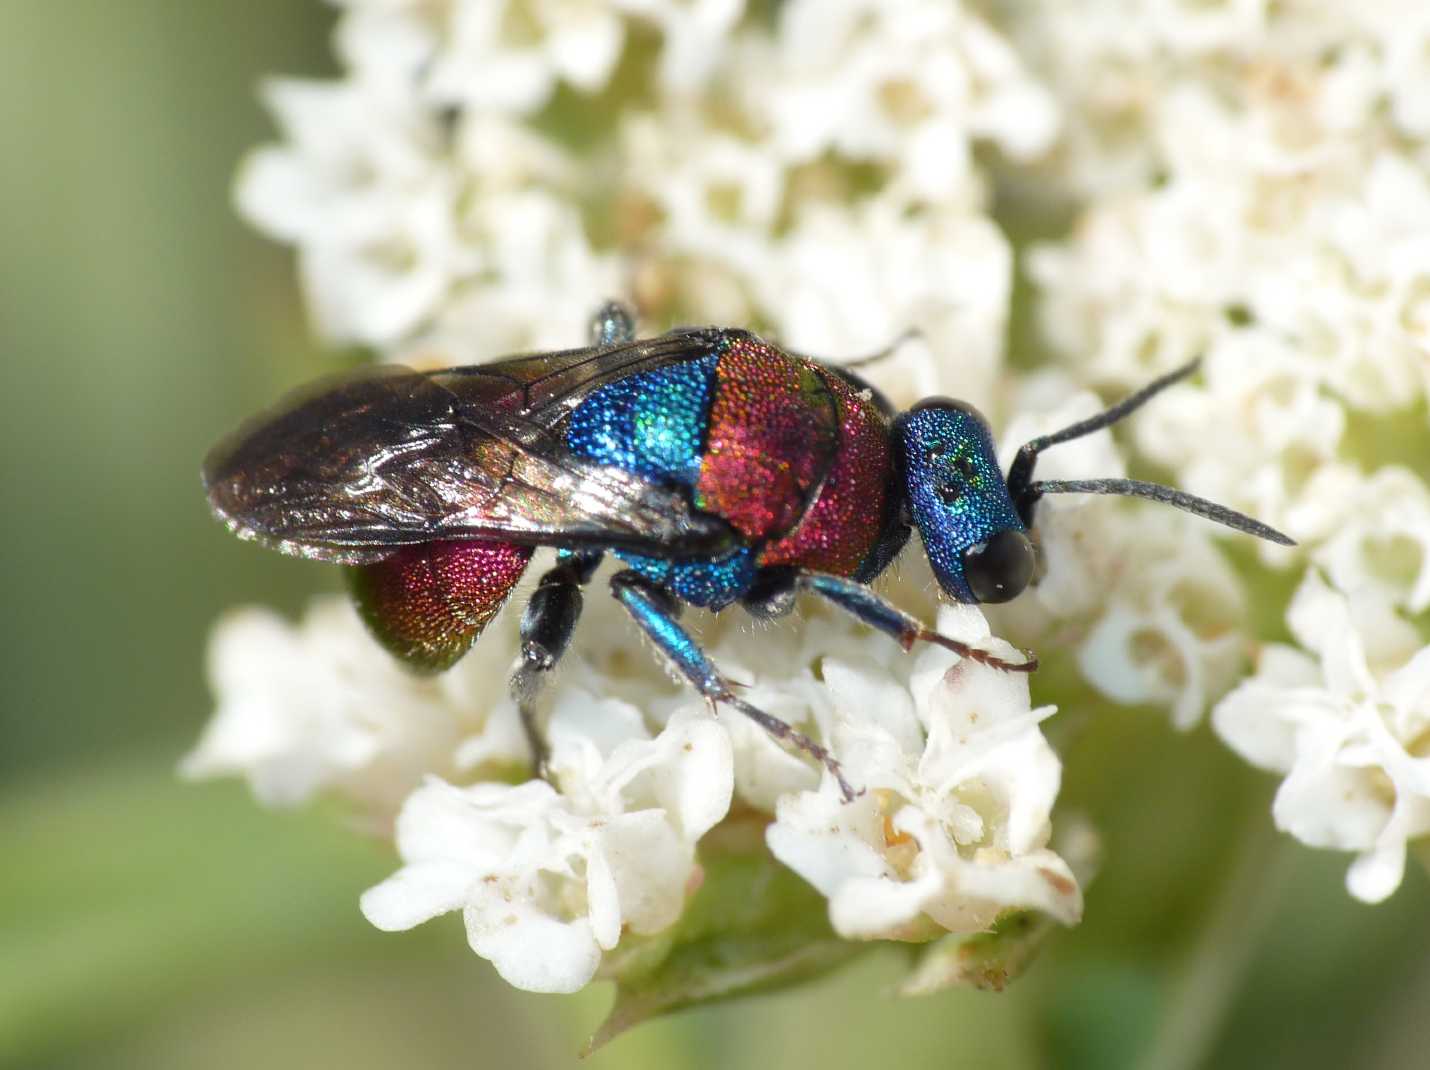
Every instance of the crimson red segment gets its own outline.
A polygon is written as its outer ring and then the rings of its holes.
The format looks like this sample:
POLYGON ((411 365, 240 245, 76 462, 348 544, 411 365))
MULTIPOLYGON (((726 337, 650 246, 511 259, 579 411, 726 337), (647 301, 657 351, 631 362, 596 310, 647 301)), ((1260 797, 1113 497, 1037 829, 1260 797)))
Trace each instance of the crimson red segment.
POLYGON ((834 461, 816 498, 792 533, 766 547, 760 559, 760 565, 794 565, 843 576, 852 576, 872 550, 881 533, 889 487, 888 480, 892 465, 888 423, 875 405, 865 399, 846 381, 815 367, 834 395, 840 422, 839 445, 834 461))
POLYGON ((408 666, 418 671, 435 672, 448 668, 466 653, 499 609, 525 569, 534 550, 530 547, 495 541, 442 541, 401 548, 379 562, 347 569, 349 584, 362 617, 381 644, 408 666))
POLYGON ((824 378, 807 362, 795 360, 756 338, 738 338, 721 353, 715 369, 716 383, 708 420, 706 448, 696 488, 698 507, 721 517, 748 539, 779 537, 792 529, 799 521, 828 468, 834 451, 837 422, 834 398, 824 378))

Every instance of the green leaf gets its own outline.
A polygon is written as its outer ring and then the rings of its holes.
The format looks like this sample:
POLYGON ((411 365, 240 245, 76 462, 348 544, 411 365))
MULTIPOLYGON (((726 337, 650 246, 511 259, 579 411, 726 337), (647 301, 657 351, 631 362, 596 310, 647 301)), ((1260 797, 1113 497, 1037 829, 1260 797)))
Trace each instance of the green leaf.
POLYGON ((1421 865, 1430 874, 1430 838, 1421 838, 1410 842, 1409 846, 1411 857, 1421 865))
POLYGON ((608 958, 602 973, 616 981, 616 999, 607 1018, 586 1045, 583 1054, 589 1054, 636 1024, 682 1009, 782 987, 823 974, 866 950, 870 945, 842 940, 830 927, 824 897, 770 855, 763 838, 769 815, 745 810, 729 817, 701 842, 702 883, 677 925, 652 937, 623 939, 620 951, 608 958))
POLYGON ((334 832, 332 821, 320 812, 279 816, 261 810, 238 784, 195 786, 178 781, 170 756, 137 755, 109 766, 27 778, 0 793, 0 845, 4 845, 6 869, 0 895, 0 1064, 35 1065, 66 1046, 119 1028, 151 1007, 180 999, 203 985, 347 950, 370 937, 354 906, 358 891, 381 874, 385 862, 367 841, 334 832))

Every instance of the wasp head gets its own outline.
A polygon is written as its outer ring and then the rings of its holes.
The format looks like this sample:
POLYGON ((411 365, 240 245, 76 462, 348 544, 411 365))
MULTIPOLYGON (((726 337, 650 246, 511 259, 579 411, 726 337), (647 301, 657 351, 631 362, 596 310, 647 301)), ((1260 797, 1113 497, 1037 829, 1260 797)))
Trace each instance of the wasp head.
POLYGON ((1200 363, 1194 361, 1154 381, 1100 413, 1025 443, 1017 452, 1005 479, 998 468, 991 432, 981 415, 968 404, 945 398, 928 398, 897 418, 894 425, 895 452, 902 474, 906 504, 942 588, 962 602, 1003 602, 1014 598, 1033 581, 1042 568, 1035 538, 1030 538, 1036 505, 1044 495, 1058 493, 1105 494, 1144 498, 1183 510, 1225 526, 1280 545, 1295 546, 1290 537, 1242 513, 1164 485, 1125 478, 1033 480, 1038 455, 1050 447, 1097 432, 1122 420, 1162 391, 1195 373, 1200 363))
POLYGON ((977 411, 965 403, 945 398, 931 398, 920 403, 896 420, 894 439, 904 485, 905 499, 939 583, 947 594, 961 602, 1003 603, 1017 596, 1032 582, 1038 566, 1037 551, 1001 474, 989 426, 977 411))

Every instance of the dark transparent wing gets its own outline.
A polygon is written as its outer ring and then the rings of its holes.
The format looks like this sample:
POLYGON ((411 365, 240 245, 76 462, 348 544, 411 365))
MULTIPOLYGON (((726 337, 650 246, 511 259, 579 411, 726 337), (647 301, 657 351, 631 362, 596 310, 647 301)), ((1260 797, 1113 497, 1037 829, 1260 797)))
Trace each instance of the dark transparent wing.
POLYGON ((747 332, 715 328, 684 328, 655 338, 602 347, 592 347, 514 357, 493 363, 454 368, 431 374, 458 389, 465 385, 487 403, 509 408, 529 421, 549 429, 558 426, 594 390, 610 382, 645 371, 710 355, 723 340, 744 336, 747 332))
POLYGON ((565 447, 564 423, 571 410, 596 387, 626 375, 709 354, 719 337, 711 331, 683 331, 640 342, 523 357, 497 363, 428 373, 390 366, 374 368, 291 397, 220 444, 204 462, 204 479, 211 507, 236 533, 293 554, 350 564, 378 560, 399 546, 442 539, 487 537, 528 544, 602 545, 667 557, 717 553, 732 546, 734 535, 726 523, 693 510, 685 492, 574 456, 565 447))

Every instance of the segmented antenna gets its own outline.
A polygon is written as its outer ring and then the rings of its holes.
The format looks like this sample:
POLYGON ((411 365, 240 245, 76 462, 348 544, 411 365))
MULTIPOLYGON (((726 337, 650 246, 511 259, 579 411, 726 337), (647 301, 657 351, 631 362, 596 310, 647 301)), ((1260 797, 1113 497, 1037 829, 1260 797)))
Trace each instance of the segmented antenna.
POLYGON ((1199 358, 1162 377, 1102 412, 1058 431, 1032 440, 1020 447, 1010 468, 1007 479, 1008 491, 1024 524, 1032 527, 1034 505, 1046 493, 1088 493, 1139 497, 1170 505, 1239 531, 1282 545, 1293 546, 1295 541, 1273 528, 1234 510, 1164 485, 1136 480, 1118 478, 1034 481, 1032 477, 1039 453, 1052 446, 1088 435, 1118 422, 1139 408, 1168 387, 1192 375, 1201 366, 1199 358))
POLYGON ((1028 485, 1034 501, 1045 493, 1082 493, 1120 495, 1139 497, 1170 505, 1223 525, 1281 545, 1295 546, 1294 540, 1267 525, 1236 511, 1193 495, 1159 484, 1130 479, 1109 478, 1089 480, 1036 481, 1028 485))

